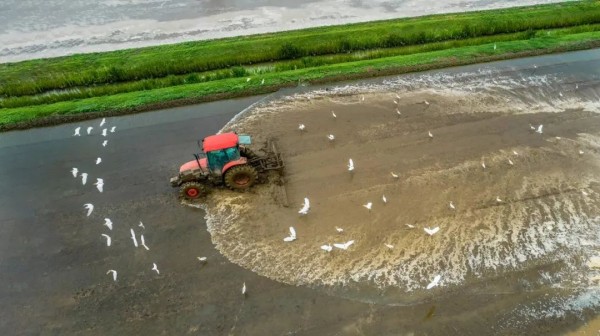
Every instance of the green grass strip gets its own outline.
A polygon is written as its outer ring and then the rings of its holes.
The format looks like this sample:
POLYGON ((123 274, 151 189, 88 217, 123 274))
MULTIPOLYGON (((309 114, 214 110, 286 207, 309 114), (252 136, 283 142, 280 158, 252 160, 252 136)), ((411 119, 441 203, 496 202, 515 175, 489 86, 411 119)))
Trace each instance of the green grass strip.
POLYGON ((589 48, 600 46, 600 32, 593 32, 565 35, 552 34, 530 39, 497 43, 497 50, 493 49, 493 44, 488 44, 435 51, 337 64, 254 76, 248 83, 245 78, 232 78, 204 83, 175 86, 166 88, 128 93, 29 107, 0 110, 0 129, 23 128, 42 124, 95 116, 117 114, 147 110, 152 108, 174 106, 187 103, 211 100, 227 97, 240 96, 273 91, 286 86, 292 86, 300 82, 322 82, 408 72, 499 59, 505 59, 528 55, 589 48), (265 85, 259 83, 264 77, 265 85))

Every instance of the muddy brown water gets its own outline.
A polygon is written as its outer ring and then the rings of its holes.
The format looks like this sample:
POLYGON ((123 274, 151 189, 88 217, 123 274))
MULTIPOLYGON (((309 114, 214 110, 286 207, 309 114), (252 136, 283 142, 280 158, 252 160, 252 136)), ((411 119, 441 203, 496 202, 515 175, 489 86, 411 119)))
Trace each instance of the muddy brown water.
MULTIPOLYGON (((595 212, 595 147, 598 55, 597 50, 434 72, 417 76, 403 76, 412 86, 404 93, 405 81, 390 90, 389 78, 380 80, 388 90, 330 96, 308 95, 261 107, 266 114, 247 127, 279 123, 277 135, 288 162, 290 209, 281 210, 258 188, 251 194, 223 193, 238 203, 241 216, 253 199, 267 202, 255 209, 245 230, 234 224, 217 233, 217 213, 209 211, 208 223, 202 210, 179 205, 167 179, 197 148, 195 140, 219 130, 228 120, 261 97, 240 99, 107 119, 107 124, 118 128, 104 149, 96 120, 0 135, 0 305, 0 332, 5 335, 121 335, 125 334, 256 335, 548 335, 574 330, 596 316, 593 273, 588 260, 596 240, 581 230, 593 222, 565 222, 565 232, 557 225, 529 236, 534 242, 543 237, 555 245, 528 251, 519 239, 501 254, 508 263, 491 272, 483 262, 478 274, 461 270, 457 251, 468 247, 469 239, 482 243, 480 262, 496 260, 483 253, 493 229, 502 237, 507 224, 494 221, 474 223, 484 216, 511 218, 507 207, 532 209, 543 215, 550 209, 549 222, 572 218, 573 209, 590 218, 595 212), (380 270, 392 261, 401 263, 411 250, 432 248, 436 256, 455 264, 431 265, 424 256, 415 256, 422 273, 409 276, 413 282, 405 282, 402 273, 382 272, 372 280, 352 279, 361 253, 375 262, 363 262, 362 269, 380 270), (492 99, 481 99, 485 110, 459 99, 451 86, 484 86, 491 73, 478 71, 479 67, 498 68, 508 80, 497 80, 492 99), (321 244, 355 238, 352 248, 326 254, 318 248, 321 244), (432 237, 401 227, 410 219, 415 226, 440 225, 440 232, 432 237), (545 258, 532 258, 530 263, 513 263, 520 247, 526 253, 548 251, 545 258), (150 251, 132 246, 129 228, 145 235, 150 251), (314 203, 307 217, 298 218, 299 201, 307 195, 314 203), (394 116, 394 93, 407 94, 402 104, 403 121, 394 116), (556 75, 538 84, 521 80, 531 76, 531 64, 539 65, 536 76, 556 75), (73 166, 90 174, 86 187, 69 174, 73 166), (441 286, 429 291, 422 289, 437 271, 442 271, 441 286), (91 136, 70 137, 75 126, 95 126, 91 136), (502 165, 513 147, 521 154, 512 170, 502 165), (283 245, 290 224, 298 229, 298 241, 283 245), (529 133, 528 123, 545 123, 544 135, 529 133), (345 172, 348 157, 355 158, 356 172, 352 179, 345 172), (100 194, 92 184, 98 176, 105 179, 104 193, 100 194), (82 206, 89 201, 97 207, 88 219, 82 206), (540 102, 539 95, 556 96, 560 90, 565 98, 540 102), (509 204, 499 206, 486 203, 499 195, 509 204), (387 179, 392 169, 402 176, 404 183, 387 179), (546 204, 555 199, 565 205, 555 211, 546 204), (370 199, 375 204, 370 214, 360 206, 370 199), (446 211, 450 197, 458 207, 455 214, 446 211), (109 232, 114 242, 109 248, 100 234, 109 232), (105 272, 109 269, 119 270, 116 284, 105 272), (488 172, 477 171, 482 157, 490 167, 488 172), (115 225, 110 233, 102 224, 108 216, 115 225), (299 121, 308 125, 305 134, 295 133, 299 121), (299 252, 295 264, 287 264, 291 252, 299 252), (388 198, 387 210, 379 201, 383 191, 388 198), (333 145, 325 137, 330 131, 338 137, 333 145), (504 98, 518 96, 524 98, 506 105, 504 98), (390 239, 395 249, 385 250, 383 240, 390 239), (248 297, 241 297, 241 285, 247 283, 248 297), (335 109, 339 120, 331 121, 329 109, 335 109), (337 224, 338 216, 352 216, 351 220, 337 224), (156 262, 162 274, 158 275, 149 270, 156 262), (342 238, 334 230, 335 225, 345 228, 342 238), (200 255, 209 257, 205 266, 197 262, 200 255), (435 136, 430 143, 425 134, 430 128, 435 136), (426 99, 432 104, 426 111, 421 101, 426 99), (262 261, 263 268, 256 268, 251 260, 262 261), (93 163, 98 155, 104 160, 100 166, 93 163), (582 157, 572 152, 580 148, 586 152, 582 157), (297 285, 298 275, 303 275, 303 285, 297 285), (285 111, 287 120, 275 117, 285 111), (238 257, 251 246, 245 258, 238 257), (530 115, 518 110, 528 107, 530 115), (314 267, 304 272, 311 261, 314 267)), ((524 225, 519 215, 512 219, 524 229, 538 226, 538 216, 524 225)), ((479 98, 490 93, 475 90, 479 98)), ((377 81, 365 81, 367 88, 377 81)))

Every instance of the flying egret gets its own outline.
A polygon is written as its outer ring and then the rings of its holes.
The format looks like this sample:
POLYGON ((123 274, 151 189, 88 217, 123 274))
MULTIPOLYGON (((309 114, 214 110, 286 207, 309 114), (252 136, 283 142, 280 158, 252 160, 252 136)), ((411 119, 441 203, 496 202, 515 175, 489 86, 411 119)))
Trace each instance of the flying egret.
POLYGON ((261 81, 261 85, 264 85, 265 81, 264 77, 261 81))
POLYGON ((496 197, 496 202, 500 203, 503 202, 502 199, 501 200, 499 196, 496 197))
POLYGON ((364 207, 370 211, 372 208, 372 202, 369 202, 363 205, 363 207, 364 207))
POLYGON ((113 279, 116 283, 117 279, 117 271, 115 270, 108 270, 106 274, 108 275, 108 274, 112 273, 113 279))
POLYGON ((449 203, 449 205, 450 209, 455 210, 455 206, 451 200, 449 203))
POLYGON ((516 156, 520 155, 519 154, 517 151, 513 150, 513 154, 516 156))
POLYGON ((350 172, 354 171, 354 164, 352 159, 350 158, 348 162, 347 168, 348 166, 348 171, 350 171, 350 172))
POLYGON ((384 244, 387 248, 392 249, 394 248, 394 245, 388 244, 384 244))
POLYGON ((108 142, 108 140, 104 140, 102 143, 102 146, 105 147, 106 147, 106 146, 108 142))
POLYGON ((300 131, 304 131, 305 129, 305 125, 303 124, 299 124, 298 128, 300 131))
POLYGON ((249 82, 251 79, 249 76, 246 80, 246 82, 249 82))
POLYGON ((140 227, 144 229, 145 229, 145 228, 144 224, 140 221, 138 225, 138 227, 140 227))
POLYGON ((433 281, 428 284, 426 288, 428 290, 434 287, 438 286, 439 282, 441 279, 441 275, 436 275, 433 280, 433 281))
POLYGON ((536 133, 541 134, 543 133, 543 125, 539 125, 536 131, 536 133))
POLYGON ((89 126, 86 131, 88 135, 90 135, 92 130, 93 130, 93 127, 89 126))
POLYGON ((328 252, 331 252, 333 249, 333 247, 329 244, 325 244, 327 245, 323 245, 320 247, 323 251, 324 250, 328 252))
POLYGON ((80 131, 81 127, 77 127, 74 131, 73 137, 74 136, 80 136, 80 131))
POLYGON ((342 233, 344 230, 341 228, 336 226, 335 228, 338 233, 342 233))
POLYGON ((145 243, 144 235, 142 233, 141 236, 141 244, 146 250, 150 250, 145 243))
POLYGON ((408 228, 412 229, 416 227, 415 226, 411 224, 405 224, 408 228))
POLYGON ((160 272, 158 268, 157 267, 156 263, 153 263, 153 268, 150 270, 157 272, 155 273, 160 274, 160 272))
POLYGON ((333 118, 337 118, 337 116, 333 110, 331 112, 333 118))
POLYGON ((106 238, 106 243, 109 248, 111 245, 111 238, 110 236, 106 234, 102 234, 103 237, 106 238))
POLYGON ((244 297, 247 295, 247 288, 245 283, 244 281, 241 292, 244 297))
POLYGON ((440 228, 438 227, 432 228, 426 227, 428 228, 424 228, 424 230, 427 234, 431 236, 438 232, 440 228))
POLYGON ((309 199, 305 197, 304 200, 303 206, 299 211, 298 213, 302 215, 306 215, 308 212, 310 208, 310 204, 309 199))
POLYGON ((84 207, 87 211, 87 217, 89 217, 93 211, 94 209, 94 208, 93 204, 89 203, 85 203, 87 204, 84 204, 84 207))
POLYGON ((428 131, 428 135, 430 139, 431 138, 432 140, 433 136, 433 133, 432 135, 431 131, 428 131))
POLYGON ((354 242, 354 240, 351 240, 345 243, 334 243, 333 246, 339 249, 347 250, 354 242))
POLYGON ((131 236, 131 240, 132 238, 135 247, 137 248, 138 246, 138 244, 136 236, 134 230, 130 228, 131 236))
POLYGON ((101 134, 103 134, 101 135, 105 137, 107 136, 107 132, 108 130, 109 129, 105 128, 103 129, 101 134))
POLYGON ((494 47, 493 47, 495 51, 497 48, 497 46, 495 42, 494 44, 494 47))
POLYGON ((391 172, 391 176, 394 178, 399 178, 399 175, 395 174, 397 173, 391 172))
POLYGON ((110 132, 113 133, 115 132, 116 128, 116 126, 112 126, 114 127, 111 127, 110 132))
POLYGON ((583 153, 585 152, 581 150, 580 149, 578 153, 581 155, 585 154, 583 153))
POLYGON ((559 96, 562 97, 563 97, 563 93, 561 92, 559 92, 559 96))
POLYGON ((106 123, 106 119, 104 117, 101 121, 100 125, 98 126, 101 127, 106 123))
POLYGON ((81 175, 80 175, 82 179, 82 185, 85 185, 87 183, 87 179, 88 175, 87 173, 81 173, 81 175))
POLYGON ((97 181, 93 184, 97 186, 98 191, 102 193, 103 191, 103 187, 104 183, 102 178, 97 178, 97 181))
POLYGON ((289 227, 290 236, 283 238, 284 242, 291 242, 295 240, 296 240, 296 232, 294 228, 293 227, 289 227))
POLYGON ((482 161, 481 164, 482 168, 485 169, 486 169, 486 165, 484 161, 482 161))
POLYGON ((71 172, 74 178, 76 178, 78 173, 78 168, 72 168, 71 172))
POLYGON ((102 160, 99 156, 96 160, 96 165, 100 164, 102 161, 102 160))
POLYGON ((399 102, 395 99, 394 98, 394 103, 397 105, 399 102))
POLYGON ((426 100, 424 100, 424 104, 426 105, 430 105, 430 103, 426 100))
POLYGON ((400 97, 396 92, 396 98, 398 99, 402 99, 400 97))
POLYGON ((511 164, 511 166, 515 164, 513 162, 509 157, 508 162, 510 166, 511 164))
POLYGON ((536 131, 535 130, 537 129, 531 124, 529 124, 530 130, 536 131))
POLYGON ((202 263, 206 263, 207 261, 207 257, 197 257, 198 260, 202 263))
POLYGON ((105 221, 103 225, 107 227, 108 227, 108 229, 112 231, 113 225, 112 220, 108 218, 104 218, 104 222, 105 221))
POLYGON ((331 141, 335 140, 335 136, 333 134, 329 134, 328 136, 327 134, 327 138, 331 141))
POLYGON ((396 109, 396 113, 399 117, 401 115, 401 111, 397 108, 396 109))
POLYGON ((361 101, 364 102, 365 98, 363 94, 361 97, 361 101))
POLYGON ((383 203, 387 203, 387 199, 385 195, 382 195, 382 199, 383 203))

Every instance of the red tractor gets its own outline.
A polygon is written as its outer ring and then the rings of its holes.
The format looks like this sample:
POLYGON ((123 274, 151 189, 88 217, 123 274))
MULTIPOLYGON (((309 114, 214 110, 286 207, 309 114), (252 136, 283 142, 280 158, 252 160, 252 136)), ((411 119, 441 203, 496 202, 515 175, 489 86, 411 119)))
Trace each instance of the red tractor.
POLYGON ((263 180, 267 171, 277 170, 281 173, 284 167, 281 156, 278 152, 274 142, 269 140, 263 150, 264 155, 258 155, 246 146, 251 144, 250 136, 233 133, 224 133, 216 135, 209 136, 202 140, 202 153, 194 155, 195 159, 184 164, 180 167, 178 175, 170 179, 171 186, 180 188, 180 196, 189 200, 194 200, 205 196, 212 187, 225 185, 233 190, 246 190, 256 183, 263 180))

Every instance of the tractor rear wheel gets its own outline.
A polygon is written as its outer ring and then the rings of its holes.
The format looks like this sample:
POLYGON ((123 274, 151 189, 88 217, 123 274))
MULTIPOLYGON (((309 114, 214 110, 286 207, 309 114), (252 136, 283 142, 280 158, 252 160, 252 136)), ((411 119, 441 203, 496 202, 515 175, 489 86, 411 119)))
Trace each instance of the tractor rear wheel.
POLYGON ((207 190, 206 186, 198 182, 188 182, 181 185, 180 190, 180 196, 186 199, 190 200, 194 200, 203 197, 207 194, 207 190))
POLYGON ((224 178, 224 181, 227 187, 234 190, 244 190, 249 188, 254 185, 258 177, 258 174, 255 168, 246 164, 235 166, 226 171, 224 178))

